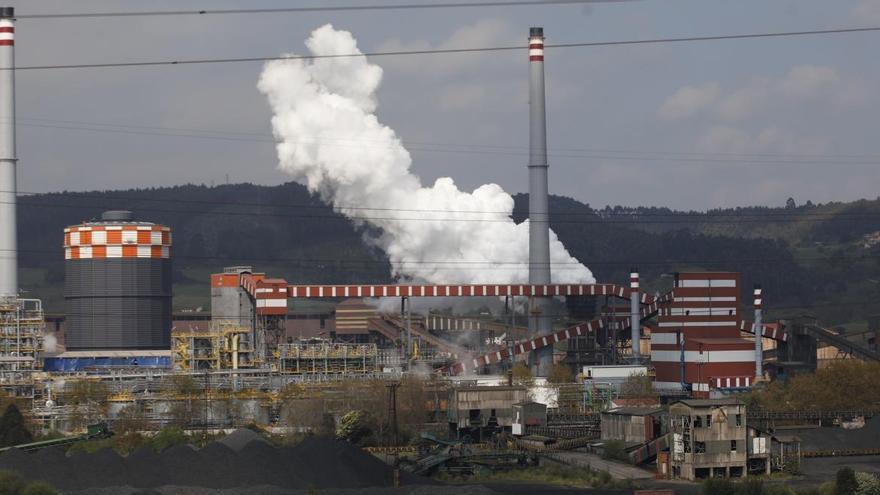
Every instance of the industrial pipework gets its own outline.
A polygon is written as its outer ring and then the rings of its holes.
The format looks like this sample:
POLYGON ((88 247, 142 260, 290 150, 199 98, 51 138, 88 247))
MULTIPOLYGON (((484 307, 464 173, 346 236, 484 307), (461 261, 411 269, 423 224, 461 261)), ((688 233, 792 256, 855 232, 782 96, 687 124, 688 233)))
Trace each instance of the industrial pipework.
POLYGON ((16 161, 14 70, 14 9, 10 7, 0 7, 0 297, 16 297, 18 293, 17 266, 16 200, 16 161))
MULTIPOLYGON (((529 45, 530 89, 529 98, 530 116, 529 201, 529 284, 551 284, 551 276, 549 237, 548 173, 544 76, 544 43, 543 28, 533 26, 530 30, 529 45)), ((552 320, 549 314, 552 300, 547 297, 533 297, 530 305, 529 332, 531 337, 549 334, 552 330, 552 320)), ((529 364, 537 376, 545 376, 552 365, 552 345, 532 352, 529 364)))

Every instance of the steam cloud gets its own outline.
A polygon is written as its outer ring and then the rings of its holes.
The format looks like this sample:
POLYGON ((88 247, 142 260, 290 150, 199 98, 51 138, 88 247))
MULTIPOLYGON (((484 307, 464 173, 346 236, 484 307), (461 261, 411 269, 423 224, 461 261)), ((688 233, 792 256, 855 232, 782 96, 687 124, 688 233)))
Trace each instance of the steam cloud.
MULTIPOLYGON (((388 255, 395 277, 438 283, 525 283, 528 278, 528 223, 515 224, 511 217, 514 204, 512 197, 496 184, 486 184, 469 193, 459 190, 450 177, 438 178, 431 187, 422 186, 420 179, 410 172, 411 156, 393 130, 379 122, 376 115, 376 92, 382 80, 382 69, 362 56, 304 60, 280 60, 266 63, 258 83, 259 90, 267 96, 273 113, 272 122, 280 168, 360 226, 371 226, 364 235, 388 255)), ((555 234, 551 231, 551 260, 554 283, 591 283, 595 281, 591 272, 568 253, 555 234)), ((313 55, 361 54, 351 33, 335 29, 329 24, 315 30, 305 44, 313 55)))

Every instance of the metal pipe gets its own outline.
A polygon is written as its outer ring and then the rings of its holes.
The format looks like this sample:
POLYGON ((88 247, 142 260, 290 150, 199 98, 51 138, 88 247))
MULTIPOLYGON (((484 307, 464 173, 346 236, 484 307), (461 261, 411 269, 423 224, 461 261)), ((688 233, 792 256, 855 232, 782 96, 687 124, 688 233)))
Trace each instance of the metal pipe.
POLYGON ((14 50, 14 7, 0 7, 0 297, 15 297, 18 293, 17 265, 16 196, 16 166, 17 162, 15 129, 14 50))
POLYGON ((639 276, 637 268, 631 268, 630 278, 631 326, 631 337, 632 355, 634 362, 638 362, 640 358, 640 338, 641 334, 640 327, 640 308, 639 285, 639 276))
MULTIPOLYGON (((544 39, 542 27, 531 27, 530 31, 529 44, 530 89, 529 96, 530 114, 529 200, 529 283, 542 285, 551 283, 549 235, 548 162, 547 158, 544 68, 544 39)), ((531 338, 552 332, 552 321, 550 315, 551 297, 533 297, 530 303, 529 333, 531 338)), ((536 376, 544 376, 549 372, 553 357, 553 346, 547 346, 532 353, 530 357, 531 364, 536 376)))
POLYGON ((755 349, 755 367, 756 379, 760 379, 763 375, 763 353, 762 338, 763 334, 762 323, 762 287, 757 283, 754 288, 754 321, 755 349))

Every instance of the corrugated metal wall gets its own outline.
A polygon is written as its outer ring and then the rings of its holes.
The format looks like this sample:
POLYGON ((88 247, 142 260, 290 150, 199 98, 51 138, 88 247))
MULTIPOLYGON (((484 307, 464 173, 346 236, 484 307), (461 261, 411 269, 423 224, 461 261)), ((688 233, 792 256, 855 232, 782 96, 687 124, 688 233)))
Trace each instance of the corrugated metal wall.
POLYGON ((109 349, 169 349, 172 307, 171 259, 82 259, 66 261, 65 295, 67 311, 66 346, 68 350, 109 349))

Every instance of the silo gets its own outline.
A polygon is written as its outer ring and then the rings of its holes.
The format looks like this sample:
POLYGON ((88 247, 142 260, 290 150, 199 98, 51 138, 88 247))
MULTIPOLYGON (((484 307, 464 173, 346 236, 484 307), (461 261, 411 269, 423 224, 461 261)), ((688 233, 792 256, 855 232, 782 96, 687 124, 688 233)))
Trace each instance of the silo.
POLYGON ((172 320, 171 256, 171 232, 168 227, 148 222, 133 221, 131 211, 106 211, 99 221, 86 222, 66 228, 64 234, 65 268, 66 331, 65 341, 67 350, 92 350, 123 349, 130 350, 169 349, 172 320))

